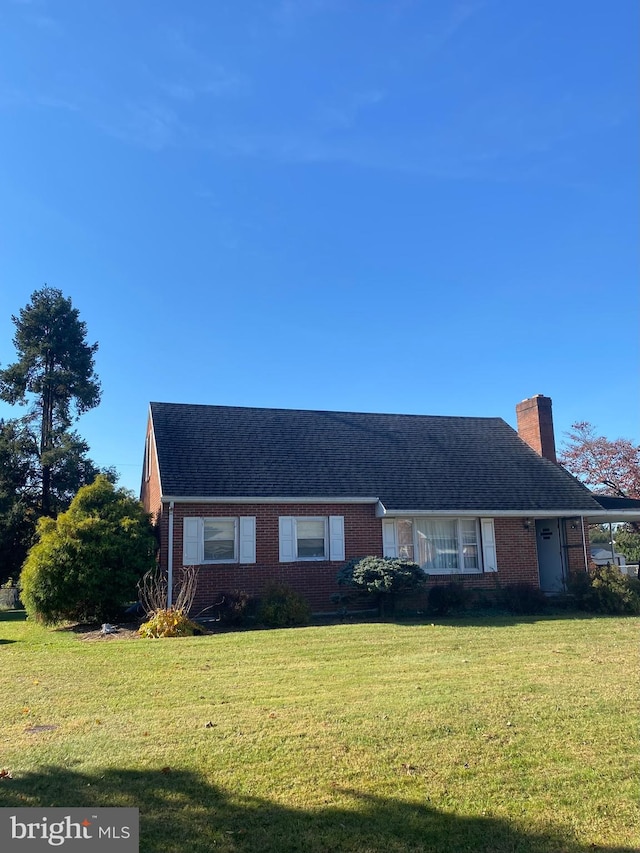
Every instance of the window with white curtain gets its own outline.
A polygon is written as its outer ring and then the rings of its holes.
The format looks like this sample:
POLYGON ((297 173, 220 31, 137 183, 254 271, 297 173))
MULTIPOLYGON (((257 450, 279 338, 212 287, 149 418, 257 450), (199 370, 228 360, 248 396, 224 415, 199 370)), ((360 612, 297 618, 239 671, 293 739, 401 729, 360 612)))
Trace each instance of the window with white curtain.
POLYGON ((399 558, 417 562, 426 572, 437 573, 450 573, 479 572, 482 568, 480 554, 480 536, 478 520, 471 518, 401 518, 395 520, 395 533, 397 552, 399 558))

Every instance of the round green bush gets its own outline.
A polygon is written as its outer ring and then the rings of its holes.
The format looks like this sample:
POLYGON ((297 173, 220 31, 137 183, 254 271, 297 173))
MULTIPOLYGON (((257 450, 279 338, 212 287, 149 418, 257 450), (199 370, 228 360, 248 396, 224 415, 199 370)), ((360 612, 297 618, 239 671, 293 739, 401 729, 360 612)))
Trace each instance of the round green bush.
POLYGON ((307 602, 296 592, 285 584, 274 584, 268 586, 261 598, 257 614, 257 622, 262 625, 275 628, 300 626, 308 624, 311 618, 311 611, 307 602))
POLYGON ((548 599, 544 592, 538 587, 526 582, 520 582, 507 585, 501 589, 498 598, 498 603, 511 613, 524 615, 544 612, 548 605, 548 599))
POLYGON ((445 615, 453 611, 458 611, 464 609, 468 598, 466 590, 461 583, 453 581, 443 585, 436 585, 429 590, 428 597, 428 605, 430 610, 440 616, 445 615))
POLYGON ((136 598, 138 581, 155 563, 156 543, 151 522, 142 505, 126 489, 117 489, 102 475, 91 485, 80 489, 66 512, 60 514, 56 519, 42 518, 38 526, 38 541, 30 550, 21 575, 22 600, 29 616, 45 624, 54 624, 66 621, 100 622, 112 620, 119 615, 124 605, 136 598))
POLYGON ((427 576, 417 563, 393 558, 383 558, 375 556, 367 556, 349 561, 338 571, 337 584, 356 590, 369 593, 376 601, 380 615, 394 612, 396 598, 400 595, 407 595, 422 590, 426 584, 427 576))
POLYGON ((600 566, 592 564, 587 572, 573 575, 569 585, 569 591, 573 595, 578 607, 584 610, 593 612, 616 615, 635 615, 640 614, 640 581, 622 574, 617 566, 610 565, 600 566))

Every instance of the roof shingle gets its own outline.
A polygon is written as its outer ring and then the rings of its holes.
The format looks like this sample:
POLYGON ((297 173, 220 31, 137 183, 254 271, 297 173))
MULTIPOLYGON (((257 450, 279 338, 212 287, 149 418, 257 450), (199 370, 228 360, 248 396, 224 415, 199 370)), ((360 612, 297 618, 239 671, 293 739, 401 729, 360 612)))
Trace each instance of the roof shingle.
POLYGON ((600 508, 589 491, 561 467, 537 455, 506 422, 499 418, 455 417, 274 409, 159 403, 150 404, 164 496, 181 497, 379 498, 388 510, 440 511, 563 511, 589 512, 600 508))

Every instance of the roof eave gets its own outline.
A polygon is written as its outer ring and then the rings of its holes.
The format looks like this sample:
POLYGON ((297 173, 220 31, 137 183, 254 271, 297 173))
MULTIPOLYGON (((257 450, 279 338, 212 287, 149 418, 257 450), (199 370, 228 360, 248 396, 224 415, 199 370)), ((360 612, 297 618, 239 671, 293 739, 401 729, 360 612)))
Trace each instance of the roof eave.
POLYGON ((360 496, 303 496, 297 497, 285 496, 198 496, 164 495, 160 498, 162 503, 214 504, 315 504, 378 504, 380 500, 376 497, 360 496))
POLYGON ((587 517, 589 511, 582 509, 559 509, 543 510, 530 508, 513 510, 465 508, 465 509, 446 510, 386 509, 385 516, 389 518, 396 517, 488 517, 495 518, 499 517, 534 518, 574 518, 587 517))
POLYGON ((590 524, 613 523, 640 522, 640 512, 633 510, 613 510, 602 510, 595 513, 585 513, 585 521, 590 524))

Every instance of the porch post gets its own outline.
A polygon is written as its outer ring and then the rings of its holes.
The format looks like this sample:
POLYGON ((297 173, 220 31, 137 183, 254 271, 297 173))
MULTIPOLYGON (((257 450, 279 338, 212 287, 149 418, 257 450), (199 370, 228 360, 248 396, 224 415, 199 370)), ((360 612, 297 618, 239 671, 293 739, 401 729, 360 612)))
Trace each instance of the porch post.
POLYGON ((587 547, 588 533, 585 529, 585 523, 584 516, 581 516, 582 537, 583 541, 583 547, 585 566, 585 571, 588 571, 590 553, 588 555, 587 547))
POLYGON ((615 565, 615 557, 614 544, 612 528, 612 523, 610 520, 609 525, 610 546, 612 559, 612 565, 615 565))

